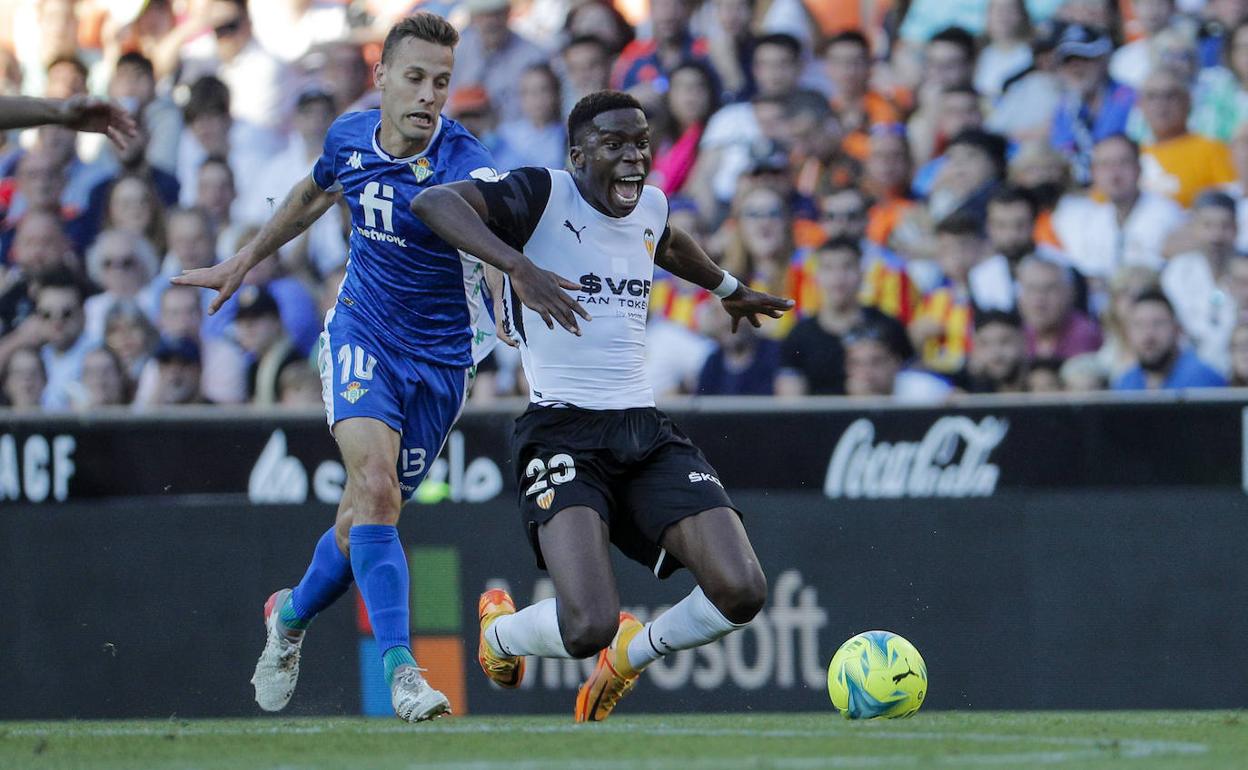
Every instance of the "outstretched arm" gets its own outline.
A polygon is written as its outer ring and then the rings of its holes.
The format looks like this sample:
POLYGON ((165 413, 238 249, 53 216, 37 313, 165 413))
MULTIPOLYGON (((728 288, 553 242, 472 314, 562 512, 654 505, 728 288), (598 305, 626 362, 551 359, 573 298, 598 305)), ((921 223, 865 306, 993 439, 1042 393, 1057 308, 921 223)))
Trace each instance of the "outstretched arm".
POLYGON ((308 228, 334 204, 340 193, 324 191, 310 175, 297 183, 274 214, 257 235, 231 258, 211 267, 187 271, 171 279, 172 283, 216 289, 218 294, 209 307, 209 314, 215 313, 228 298, 237 290, 248 271, 308 228))
POLYGON ((539 268, 523 254, 506 243, 491 231, 486 222, 489 216, 486 201, 473 182, 465 181, 428 188, 413 199, 410 208, 430 229, 454 247, 477 257, 487 264, 510 276, 512 286, 521 302, 538 313, 549 329, 556 321, 571 333, 580 334, 575 315, 591 321, 589 313, 567 294, 563 289, 580 289, 578 284, 539 268))
POLYGON ((757 317, 760 313, 777 319, 795 305, 793 301, 753 290, 716 265, 689 234, 679 228, 670 226, 666 247, 656 254, 656 264, 675 275, 710 291, 720 298, 724 308, 732 317, 732 331, 736 332, 740 319, 745 318, 756 328, 761 325, 757 317))
POLYGON ((124 148, 126 141, 136 136, 137 128, 132 117, 120 106, 91 96, 78 95, 64 100, 29 97, 0 97, 0 130, 4 130, 45 125, 62 125, 75 130, 105 134, 116 146, 124 148))

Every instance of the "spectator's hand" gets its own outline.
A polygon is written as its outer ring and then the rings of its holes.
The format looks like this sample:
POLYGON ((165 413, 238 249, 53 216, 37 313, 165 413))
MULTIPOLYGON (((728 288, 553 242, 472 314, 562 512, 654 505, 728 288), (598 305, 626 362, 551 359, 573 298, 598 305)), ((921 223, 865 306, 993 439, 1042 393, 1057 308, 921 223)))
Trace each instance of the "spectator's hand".
POLYGON ((76 95, 65 100, 60 106, 60 110, 64 125, 74 130, 104 134, 120 149, 124 149, 128 141, 137 136, 137 126, 133 118, 119 105, 94 97, 83 95, 76 95))
POLYGON ((208 311, 209 315, 215 314, 229 297, 235 293, 241 284, 246 274, 247 254, 245 249, 228 260, 211 267, 189 270, 171 278, 171 283, 178 285, 194 286, 216 290, 218 293, 209 306, 208 311))
POLYGON ((761 328, 761 323, 757 316, 764 315, 774 318, 780 318, 784 313, 793 308, 795 304, 793 300, 774 296, 764 292, 755 291, 742 283, 734 293, 721 301, 725 310, 732 318, 731 331, 736 334, 741 318, 745 318, 754 328, 761 328))
POLYGON ((6 336, 6 340, 15 340, 18 347, 40 347, 49 341, 50 337, 48 323, 36 313, 29 316, 6 336))
POLYGON ((556 321, 569 332, 581 336, 575 316, 579 315, 586 321, 592 321, 590 314, 563 290, 580 290, 580 285, 546 270, 539 268, 526 258, 517 268, 510 273, 511 286, 522 303, 539 314, 548 328, 552 329, 556 321))
POLYGON ((908 327, 909 336, 917 347, 921 346, 925 341, 932 338, 941 336, 945 330, 943 324, 937 319, 930 317, 921 317, 912 321, 908 327))

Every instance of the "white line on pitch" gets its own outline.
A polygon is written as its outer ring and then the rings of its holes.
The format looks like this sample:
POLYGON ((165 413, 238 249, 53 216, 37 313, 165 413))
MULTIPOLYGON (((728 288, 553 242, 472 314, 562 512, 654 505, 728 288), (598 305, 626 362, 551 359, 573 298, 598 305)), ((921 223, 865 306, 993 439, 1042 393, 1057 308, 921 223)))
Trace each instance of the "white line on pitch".
POLYGON ((180 735, 188 737, 201 736, 295 734, 318 734, 341 731, 347 734, 469 734, 511 732, 534 734, 583 734, 600 733, 666 736, 814 739, 837 737, 908 741, 955 740, 983 743, 1027 743, 1056 746, 1083 747, 1102 753, 1111 749, 1123 757, 1146 757, 1164 754, 1200 754, 1208 751, 1208 745, 1190 742, 1123 738, 1092 738, 922 731, 897 731, 865 724, 824 731, 814 730, 683 727, 659 724, 607 723, 590 726, 567 724, 504 726, 494 722, 460 722, 453 720, 440 720, 434 723, 415 727, 406 725, 357 723, 245 725, 215 726, 179 723, 117 726, 86 724, 52 728, 15 726, 0 729, 0 733, 16 737, 111 737, 180 735))

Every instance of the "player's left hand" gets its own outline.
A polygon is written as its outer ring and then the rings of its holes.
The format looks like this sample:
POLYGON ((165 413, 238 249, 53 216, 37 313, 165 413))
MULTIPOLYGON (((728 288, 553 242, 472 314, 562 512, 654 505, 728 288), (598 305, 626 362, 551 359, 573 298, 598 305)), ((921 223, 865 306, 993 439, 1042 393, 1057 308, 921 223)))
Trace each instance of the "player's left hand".
POLYGON ((731 332, 736 333, 741 319, 745 318, 756 329, 762 325, 757 315, 765 315, 776 319, 795 306, 794 300, 774 296, 764 292, 755 291, 742 283, 735 292, 722 300, 722 305, 732 318, 731 332))
POLYGON ((60 106, 60 110, 64 125, 73 130, 105 134, 119 149, 124 149, 128 141, 137 136, 137 123, 120 105, 91 96, 77 95, 65 100, 60 106))

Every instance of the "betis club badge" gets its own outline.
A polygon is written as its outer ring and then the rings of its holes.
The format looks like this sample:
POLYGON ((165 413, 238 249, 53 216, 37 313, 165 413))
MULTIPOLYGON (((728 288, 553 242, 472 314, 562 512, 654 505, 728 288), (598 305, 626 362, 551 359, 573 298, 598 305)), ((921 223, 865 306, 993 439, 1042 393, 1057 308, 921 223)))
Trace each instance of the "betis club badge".
POLYGON ((414 162, 409 164, 418 183, 423 183, 433 174, 433 170, 429 161, 427 158, 421 158, 414 162))
POLYGON ((356 381, 352 381, 343 392, 339 393, 349 404, 354 404, 363 396, 368 392, 368 389, 362 387, 360 382, 356 381))

